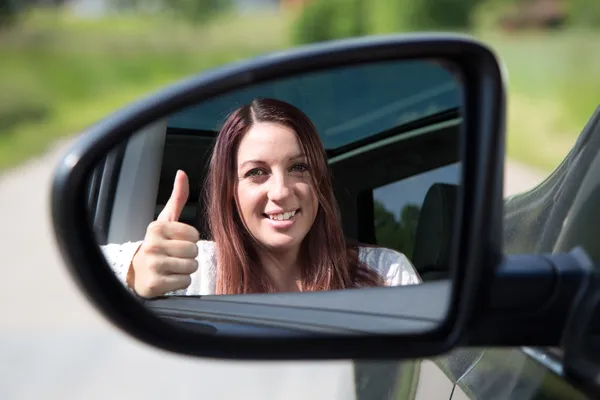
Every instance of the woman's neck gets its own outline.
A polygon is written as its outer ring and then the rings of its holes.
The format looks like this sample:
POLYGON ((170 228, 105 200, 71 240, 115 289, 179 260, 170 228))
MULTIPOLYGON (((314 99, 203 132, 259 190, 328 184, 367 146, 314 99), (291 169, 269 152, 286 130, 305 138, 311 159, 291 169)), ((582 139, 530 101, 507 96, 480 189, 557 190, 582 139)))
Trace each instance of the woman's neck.
POLYGON ((299 250, 279 253, 269 252, 262 252, 259 255, 260 261, 265 271, 275 286, 276 292, 291 292, 302 291, 301 282, 301 268, 299 258, 299 250))

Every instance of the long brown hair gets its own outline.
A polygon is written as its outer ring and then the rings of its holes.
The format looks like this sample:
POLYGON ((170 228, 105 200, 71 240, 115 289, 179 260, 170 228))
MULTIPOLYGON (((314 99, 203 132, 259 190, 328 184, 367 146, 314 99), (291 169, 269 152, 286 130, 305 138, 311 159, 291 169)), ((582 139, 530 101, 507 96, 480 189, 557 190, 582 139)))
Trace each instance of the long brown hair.
POLYGON ((205 189, 208 227, 217 250, 217 269, 216 294, 233 294, 275 292, 275 287, 260 264, 256 248, 257 244, 246 228, 240 216, 235 198, 236 178, 236 155, 241 138, 255 123, 262 122, 278 123, 292 129, 296 134, 307 157, 310 168, 313 188, 317 196, 319 205, 315 221, 302 243, 300 253, 302 288, 306 291, 328 290, 383 285, 383 279, 372 269, 360 262, 357 247, 346 242, 341 225, 337 203, 334 194, 325 150, 315 127, 308 117, 299 109, 287 103, 273 99, 255 99, 250 103, 239 108, 229 115, 219 133, 211 156, 205 189))

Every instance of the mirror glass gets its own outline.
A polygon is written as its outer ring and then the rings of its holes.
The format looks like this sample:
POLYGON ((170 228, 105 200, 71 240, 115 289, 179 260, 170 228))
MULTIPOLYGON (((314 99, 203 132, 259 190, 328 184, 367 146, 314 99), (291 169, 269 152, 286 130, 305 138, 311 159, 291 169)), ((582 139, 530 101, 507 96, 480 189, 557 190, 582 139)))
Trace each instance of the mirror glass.
POLYGON ((95 234, 111 268, 122 283, 142 297, 147 298, 184 296, 197 302, 208 301, 210 295, 231 295, 300 292, 409 286, 450 280, 453 219, 461 176, 460 158, 462 86, 451 65, 433 59, 366 63, 289 76, 227 92, 157 120, 132 135, 127 141, 107 155, 88 178, 88 207, 95 234))

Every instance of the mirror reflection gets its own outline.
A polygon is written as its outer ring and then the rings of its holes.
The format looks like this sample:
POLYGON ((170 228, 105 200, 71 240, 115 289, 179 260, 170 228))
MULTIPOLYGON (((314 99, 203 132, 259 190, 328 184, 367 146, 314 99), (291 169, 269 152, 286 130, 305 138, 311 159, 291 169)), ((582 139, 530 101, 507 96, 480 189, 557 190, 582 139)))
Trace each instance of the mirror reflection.
POLYGON ((461 86, 449 67, 434 60, 403 60, 359 65, 303 74, 258 84, 218 96, 158 120, 136 133, 119 148, 109 153, 89 178, 88 207, 97 238, 111 268, 122 283, 141 297, 209 295, 312 291, 410 285, 449 278, 453 218, 461 175, 459 153, 461 118, 461 86))

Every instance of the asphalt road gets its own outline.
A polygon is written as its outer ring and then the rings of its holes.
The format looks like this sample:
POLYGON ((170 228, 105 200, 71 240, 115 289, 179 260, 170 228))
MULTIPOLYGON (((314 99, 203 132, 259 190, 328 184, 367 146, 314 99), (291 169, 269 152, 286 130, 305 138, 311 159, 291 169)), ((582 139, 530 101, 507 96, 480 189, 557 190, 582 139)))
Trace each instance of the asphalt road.
MULTIPOLYGON (((63 142, 43 156, 0 176, 0 247, 2 255, 0 270, 4 287, 0 295, 0 399, 164 399, 168 398, 187 399, 350 399, 355 396, 351 362, 285 363, 228 362, 195 359, 170 354, 137 342, 107 323, 80 294, 64 268, 56 248, 51 229, 48 199, 52 170, 65 148, 63 142)), ((542 180, 541 175, 523 165, 511 162, 507 166, 506 193, 511 194, 524 190, 542 180)))

